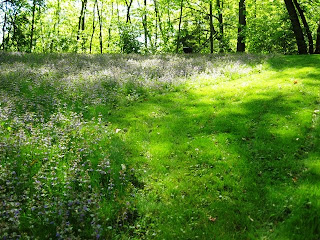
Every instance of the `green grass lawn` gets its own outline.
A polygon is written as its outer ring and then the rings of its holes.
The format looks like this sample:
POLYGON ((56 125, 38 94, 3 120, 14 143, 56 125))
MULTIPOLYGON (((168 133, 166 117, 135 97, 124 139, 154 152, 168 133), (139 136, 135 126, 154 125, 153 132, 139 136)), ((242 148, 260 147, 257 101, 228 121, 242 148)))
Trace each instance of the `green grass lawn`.
POLYGON ((0 159, 1 163, 0 186, 0 234, 10 239, 20 235, 22 239, 32 238, 75 239, 253 239, 320 239, 320 223, 320 56, 265 56, 243 55, 193 56, 167 56, 149 57, 137 56, 25 55, 4 54, 0 59, 0 159))

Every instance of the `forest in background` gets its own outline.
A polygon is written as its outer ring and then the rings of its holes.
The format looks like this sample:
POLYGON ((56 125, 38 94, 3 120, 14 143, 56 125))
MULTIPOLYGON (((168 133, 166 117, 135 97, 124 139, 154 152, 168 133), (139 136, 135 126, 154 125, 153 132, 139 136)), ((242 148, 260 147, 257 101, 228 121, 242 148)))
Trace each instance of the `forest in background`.
POLYGON ((189 0, 43 0, 1 0, 0 5, 0 49, 6 51, 37 52, 118 53, 169 53, 192 52, 197 53, 236 52, 269 53, 274 52, 286 54, 293 54, 320 53, 320 0, 205 0, 201 1, 189 0))

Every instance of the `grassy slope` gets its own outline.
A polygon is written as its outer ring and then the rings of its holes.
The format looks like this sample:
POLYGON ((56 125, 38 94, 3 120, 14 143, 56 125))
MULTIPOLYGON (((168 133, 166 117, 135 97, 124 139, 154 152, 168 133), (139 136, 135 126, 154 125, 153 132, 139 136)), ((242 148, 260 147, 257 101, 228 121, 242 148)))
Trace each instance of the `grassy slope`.
MULTIPOLYGON (((23 151, 34 151, 30 146, 42 149, 41 143, 27 143, 51 134, 49 126, 54 125, 55 134, 52 138, 65 142, 62 154, 54 140, 49 152, 53 157, 66 156, 61 160, 52 162, 59 165, 57 176, 63 186, 66 180, 77 178, 70 166, 78 166, 98 196, 97 205, 99 214, 93 218, 111 218, 100 223, 104 229, 101 234, 107 237, 129 239, 198 239, 320 239, 319 145, 320 129, 319 123, 320 97, 319 85, 320 75, 319 56, 280 56, 269 60, 260 67, 260 61, 252 62, 252 70, 246 70, 247 65, 238 64, 237 56, 227 56, 224 60, 225 65, 214 72, 194 75, 173 91, 166 90, 174 79, 155 88, 141 84, 136 87, 124 81, 138 75, 148 79, 158 73, 160 59, 153 59, 150 65, 140 69, 139 61, 146 61, 145 57, 134 62, 125 58, 109 57, 107 63, 101 58, 63 56, 39 57, 30 55, 23 58, 10 56, 3 60, 2 70, 9 65, 1 74, 1 97, 8 102, 2 102, 1 143, 0 150, 8 156, 0 159, 3 166, 7 167, 8 159, 14 157, 20 165, 25 162, 36 172, 45 169, 31 157, 15 156, 6 145, 6 141, 14 146, 18 133, 25 131, 26 142, 19 146, 23 151), (92 161, 92 168, 98 172, 103 158, 110 159, 113 175, 107 177, 115 179, 115 201, 104 201, 105 196, 101 187, 105 185, 103 175, 89 173, 76 161, 92 161), (30 123, 13 123, 16 115, 29 116, 31 111, 50 119, 55 111, 62 112, 63 121, 47 120, 50 124, 43 125, 32 122, 31 126, 38 131, 20 130, 30 128, 30 123), (117 183, 117 179, 122 176, 121 163, 134 170, 135 178, 128 178, 134 184, 124 191, 123 183, 117 183), (115 227, 128 208, 136 210, 125 228, 115 227), (104 79, 108 74, 124 80, 122 84, 104 79), (72 149, 84 149, 85 154, 74 153, 72 149), (112 70, 103 72, 109 65, 115 66, 112 70), (92 118, 101 118, 100 124, 92 118), (75 118, 70 111, 79 113, 75 118), (133 205, 126 208, 126 201, 133 205)), ((202 58, 175 60, 170 63, 170 58, 163 57, 161 64, 169 62, 162 70, 175 78, 192 74, 193 68, 187 70, 194 60, 201 69, 202 58)), ((95 230, 89 230, 82 234, 66 232, 66 236, 95 236, 95 230)), ((67 217, 58 221, 70 221, 74 229, 80 226, 76 220, 67 217)), ((48 150, 37 150, 38 158, 46 156, 48 150)), ((62 204, 66 211, 70 210, 67 197, 62 204)), ((33 179, 41 179, 42 174, 32 173, 33 179)), ((0 174, 0 181, 9 175, 0 174)), ((86 192, 86 185, 78 191, 86 192)), ((31 214, 35 221, 43 221, 31 214)), ((25 226, 19 229, 29 229, 25 226)))
POLYGON ((139 180, 144 183, 144 188, 137 192, 137 208, 141 217, 136 226, 140 226, 149 239, 153 234, 155 238, 208 239, 316 239, 320 238, 319 165, 319 114, 316 110, 320 110, 320 73, 319 56, 290 56, 271 59, 263 71, 233 80, 214 82, 210 79, 193 81, 185 91, 151 97, 145 102, 112 113, 109 120, 121 129, 125 128, 129 131, 121 134, 130 152, 128 159, 138 170, 139 180))

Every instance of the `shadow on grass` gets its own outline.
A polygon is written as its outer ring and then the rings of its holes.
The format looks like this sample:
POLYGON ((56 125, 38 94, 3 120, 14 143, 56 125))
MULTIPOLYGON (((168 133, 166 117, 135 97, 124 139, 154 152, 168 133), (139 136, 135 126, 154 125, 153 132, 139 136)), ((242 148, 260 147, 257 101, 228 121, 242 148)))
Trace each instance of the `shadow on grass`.
MULTIPOLYGON (((131 55, 119 60, 116 55, 109 57, 109 64, 102 55, 94 64, 90 63, 92 57, 84 55, 73 59, 73 55, 48 57, 28 55, 22 57, 18 55, 10 55, 9 61, 1 59, 0 63, 16 68, 0 72, 2 99, 12 103, 11 108, 19 114, 29 111, 49 115, 57 111, 66 104, 69 110, 83 113, 86 119, 97 118, 101 112, 103 122, 113 128, 121 129, 118 136, 113 138, 110 148, 110 158, 116 160, 118 171, 121 163, 136 167, 136 175, 133 183, 137 188, 136 204, 139 216, 136 220, 135 228, 128 230, 128 234, 146 238, 183 239, 255 239, 259 238, 288 239, 319 239, 319 231, 319 174, 317 163, 319 156, 319 125, 312 113, 317 106, 318 95, 312 91, 306 98, 295 99, 267 89, 260 94, 251 92, 254 96, 234 100, 227 94, 228 88, 222 92, 212 91, 202 95, 194 89, 161 95, 159 91, 141 98, 142 103, 137 103, 135 95, 139 86, 150 91, 149 83, 139 82, 139 71, 148 71, 146 78, 156 79, 164 75, 165 69, 154 69, 151 63, 141 70, 140 57, 130 63, 131 55), (99 75, 87 75, 89 71, 104 71, 108 64, 123 69, 111 78, 106 77, 110 72, 99 75), (138 76, 132 83, 132 87, 121 91, 121 71, 127 71, 125 78, 138 76), (124 102, 134 100, 127 106, 117 107, 119 99, 125 98, 124 102), (50 62, 57 57, 57 64, 50 67, 50 62), (305 161, 312 164, 306 169, 305 161), (307 112, 303 116, 298 112, 307 112)), ((305 81, 308 88, 317 86, 318 76, 314 61, 301 61, 292 57, 293 60, 271 60, 270 68, 279 72, 277 77, 292 78, 291 71, 295 68, 311 68, 305 81)), ((186 56, 175 63, 173 77, 185 76, 192 73, 194 69, 182 64, 186 56)), ((306 76, 306 71, 293 75, 300 79, 306 76)), ((245 58, 235 59, 228 63, 246 62, 245 58)), ((197 62, 192 67, 203 66, 197 62)))
POLYGON ((312 135, 319 131, 319 125, 312 125, 317 115, 312 115, 318 95, 308 96, 315 100, 311 103, 307 101, 300 103, 284 94, 279 94, 266 89, 263 94, 258 94, 253 98, 235 102, 227 98, 216 102, 216 96, 212 93, 205 97, 191 92, 157 96, 146 102, 115 112, 105 118, 122 128, 129 128, 128 132, 122 134, 132 152, 129 161, 141 170, 139 177, 145 184, 145 189, 140 193, 137 204, 142 219, 139 223, 146 222, 144 233, 152 232, 165 239, 179 238, 184 239, 209 238, 216 239, 255 239, 259 238, 284 239, 318 239, 320 235, 320 208, 318 199, 319 195, 319 173, 306 168, 306 159, 313 155, 313 161, 320 160, 316 137, 312 135), (301 121, 301 116, 296 113, 303 109, 309 111, 307 120, 301 121), (211 103, 205 103, 204 98, 212 99, 211 103))
POLYGON ((282 70, 290 68, 300 69, 309 67, 317 69, 320 65, 319 60, 320 59, 319 55, 293 55, 291 56, 279 56, 274 58, 270 58, 268 61, 269 65, 273 68, 277 70, 282 70))

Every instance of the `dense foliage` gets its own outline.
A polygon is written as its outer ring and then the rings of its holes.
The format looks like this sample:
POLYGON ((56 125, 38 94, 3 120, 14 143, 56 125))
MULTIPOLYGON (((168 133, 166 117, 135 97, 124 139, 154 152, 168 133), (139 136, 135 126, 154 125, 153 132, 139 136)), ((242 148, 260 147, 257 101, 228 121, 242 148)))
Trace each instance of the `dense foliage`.
POLYGON ((306 43, 317 44, 320 53, 320 0, 275 0, 271 1, 241 0, 241 10, 238 0, 207 0, 203 1, 185 0, 79 0, 75 1, 67 0, 5 0, 0 2, 0 35, 1 49, 9 51, 42 52, 52 52, 115 53, 182 52, 184 46, 192 48, 193 52, 205 53, 212 52, 229 52, 236 51, 239 41, 243 42, 242 52, 246 44, 246 51, 265 53, 271 52, 288 53, 296 53, 298 50, 295 37, 295 25, 299 22, 291 23, 292 17, 289 13, 296 13, 299 19, 306 43), (292 7, 294 3, 293 11, 287 10, 286 6, 292 7), (242 15, 242 21, 238 21, 238 14, 242 15))

